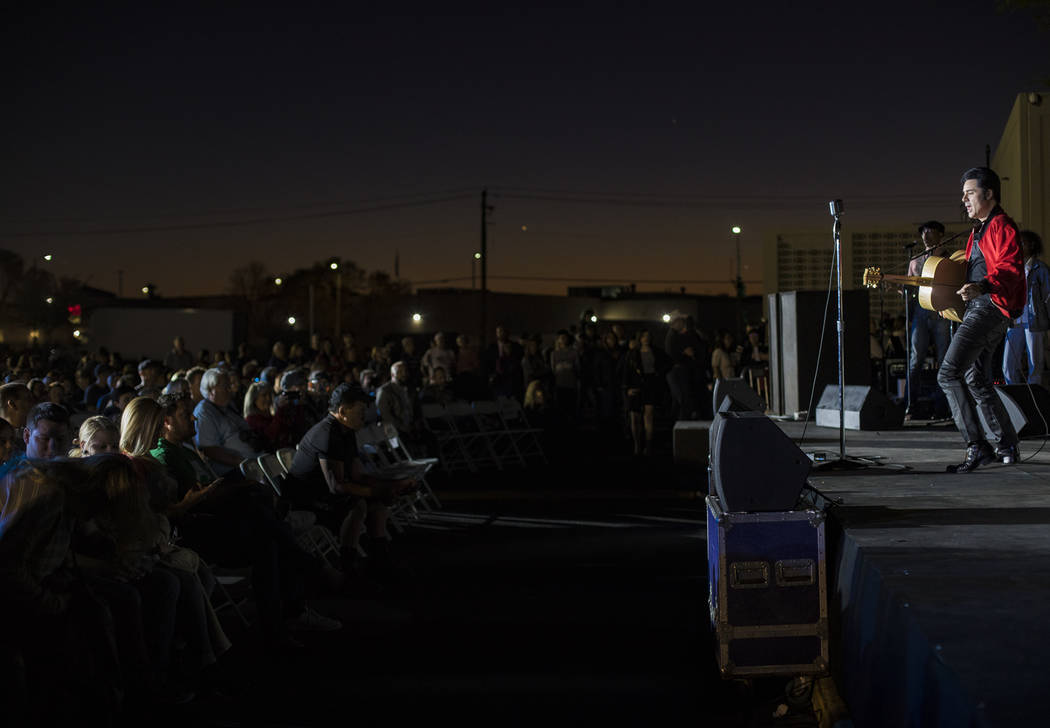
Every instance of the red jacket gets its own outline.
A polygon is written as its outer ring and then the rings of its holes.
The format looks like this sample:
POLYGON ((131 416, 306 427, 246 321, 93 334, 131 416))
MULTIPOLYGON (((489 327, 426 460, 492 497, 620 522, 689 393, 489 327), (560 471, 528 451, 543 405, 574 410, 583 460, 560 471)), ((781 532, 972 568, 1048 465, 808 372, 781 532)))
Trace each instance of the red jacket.
MULTIPOLYGON (((1004 315, 1012 319, 1018 317, 1024 308, 1027 297, 1024 264, 1017 225, 1000 209, 997 214, 993 214, 985 223, 986 227, 980 238, 979 243, 987 268, 986 283, 991 300, 1004 315)), ((970 234, 966 250, 968 260, 973 247, 974 233, 970 234)))

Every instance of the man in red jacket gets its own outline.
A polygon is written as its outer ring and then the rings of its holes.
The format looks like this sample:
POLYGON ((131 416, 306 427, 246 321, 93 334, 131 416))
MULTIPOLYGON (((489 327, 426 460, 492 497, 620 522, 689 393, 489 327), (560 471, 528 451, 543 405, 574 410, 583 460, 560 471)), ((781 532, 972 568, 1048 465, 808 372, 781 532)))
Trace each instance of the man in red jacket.
POLYGON ((948 472, 967 473, 984 464, 999 460, 1007 464, 1016 462, 1019 456, 1017 435, 991 382, 990 375, 994 352, 1005 335, 1011 320, 1019 315, 1026 301, 1026 284, 1018 228, 999 206, 1000 180, 994 171, 983 166, 968 170, 962 177, 962 201, 975 225, 967 246, 967 281, 957 292, 967 304, 965 313, 945 356, 938 374, 938 384, 945 393, 958 428, 968 444, 964 463, 948 466, 948 472), (999 445, 994 451, 986 439, 977 412, 978 407, 999 445))

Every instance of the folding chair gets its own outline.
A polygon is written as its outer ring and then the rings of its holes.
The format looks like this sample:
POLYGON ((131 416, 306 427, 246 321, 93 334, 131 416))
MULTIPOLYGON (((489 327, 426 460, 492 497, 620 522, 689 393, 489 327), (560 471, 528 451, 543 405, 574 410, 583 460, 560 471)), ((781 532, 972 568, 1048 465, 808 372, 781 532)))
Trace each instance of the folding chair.
MULTIPOLYGON (((386 437, 376 433, 376 426, 368 426, 354 433, 358 448, 358 454, 366 472, 375 477, 381 479, 386 478, 393 479, 397 476, 390 472, 390 464, 380 449, 379 442, 386 437)), ((403 533, 406 523, 402 523, 403 513, 407 510, 415 510, 399 498, 391 505, 389 513, 390 523, 398 533, 403 533)))
POLYGON ((263 469, 259 463, 257 458, 247 458, 242 460, 239 466, 240 471, 246 479, 256 482, 260 484, 272 487, 263 469))
POLYGON ((259 467, 267 481, 272 487, 278 498, 282 498, 282 486, 286 472, 282 466, 278 457, 275 453, 265 453, 257 458, 257 462, 259 467))
MULTIPOLYGON (((310 511, 290 510, 285 518, 301 547, 336 566, 340 564, 340 553, 338 541, 329 529, 316 523, 316 514, 310 511)), ((265 453, 257 459, 259 467, 279 498, 282 497, 282 487, 286 474, 279 457, 277 453, 265 453)))
POLYGON ((241 608, 247 603, 247 596, 236 599, 232 596, 227 588, 238 584, 246 580, 247 576, 232 573, 222 574, 218 573, 222 568, 215 564, 208 564, 209 568, 213 572, 215 579, 214 592, 211 599, 212 607, 217 614, 227 609, 231 609, 246 629, 250 626, 250 622, 244 614, 241 608))
POLYGON ((424 427, 436 442, 438 449, 438 457, 442 466, 447 472, 452 473, 461 470, 477 471, 477 466, 468 453, 464 446, 464 437, 458 433, 455 426, 444 405, 436 403, 425 403, 421 406, 424 427))
POLYGON ((441 509, 441 504, 425 477, 430 468, 439 463, 439 458, 414 458, 400 438, 395 428, 391 425, 382 426, 390 456, 394 462, 413 465, 422 466, 423 470, 418 476, 420 488, 416 495, 416 500, 425 510, 441 509))
POLYGON ((455 400, 446 405, 446 410, 456 432, 462 439, 462 446, 468 457, 476 466, 494 465, 497 469, 502 470, 502 464, 492 444, 490 436, 482 430, 470 403, 462 400, 455 400))
POLYGON ((507 397, 500 397, 497 401, 500 415, 506 429, 513 439, 517 449, 524 459, 537 458, 546 464, 548 462, 543 449, 540 437, 542 429, 532 427, 523 408, 517 400, 507 397))
POLYGON ((286 474, 290 473, 291 468, 297 448, 289 447, 278 449, 276 453, 279 462, 285 473, 286 474))
POLYGON ((480 430, 487 436, 490 449, 501 465, 510 462, 516 462, 524 467, 528 464, 518 448, 514 437, 508 429, 501 416, 499 404, 492 400, 473 402, 473 411, 480 430))

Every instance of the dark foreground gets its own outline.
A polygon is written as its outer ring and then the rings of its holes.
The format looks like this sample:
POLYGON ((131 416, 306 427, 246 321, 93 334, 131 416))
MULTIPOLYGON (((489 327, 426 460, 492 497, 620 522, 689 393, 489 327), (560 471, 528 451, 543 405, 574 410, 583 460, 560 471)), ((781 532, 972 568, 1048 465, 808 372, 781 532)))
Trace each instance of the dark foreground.
POLYGON ((445 508, 408 529, 393 544, 412 572, 377 594, 312 601, 317 610, 345 621, 341 632, 301 634, 307 650, 278 658, 259 653, 253 636, 231 625, 235 647, 228 666, 245 684, 231 697, 204 696, 187 705, 164 710, 168 725, 297 726, 347 724, 366 717, 397 726, 422 719, 493 725, 539 721, 552 726, 613 719, 616 723, 719 726, 816 725, 805 700, 785 718, 771 719, 789 678, 769 678, 748 685, 720 680, 707 620, 707 590, 703 500, 696 497, 696 476, 672 470, 670 451, 642 461, 597 451, 590 461, 524 472, 464 477, 439 484, 445 508))

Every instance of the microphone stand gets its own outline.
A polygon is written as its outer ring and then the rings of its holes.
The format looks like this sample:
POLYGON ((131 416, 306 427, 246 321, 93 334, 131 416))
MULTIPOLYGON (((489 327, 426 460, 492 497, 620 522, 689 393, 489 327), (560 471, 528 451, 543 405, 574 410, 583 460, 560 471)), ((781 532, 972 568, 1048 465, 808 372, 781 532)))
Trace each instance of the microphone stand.
MULTIPOLYGON (((905 403, 906 407, 905 412, 909 412, 912 405, 911 366, 911 331, 910 314, 911 298, 907 287, 902 287, 902 291, 904 299, 905 317, 905 330, 904 334, 905 342, 905 403)), ((911 250, 917 243, 913 242, 905 246, 906 253, 910 256, 911 250)), ((925 251, 916 256, 907 258, 909 265, 912 260, 925 254, 925 251)))
POLYGON ((844 414, 844 316, 843 293, 843 265, 841 251, 841 216, 843 212, 843 204, 841 198, 829 202, 830 212, 834 219, 833 232, 837 285, 837 303, 838 307, 837 334, 838 343, 837 352, 838 363, 839 409, 839 456, 837 460, 828 460, 821 463, 814 462, 814 469, 857 469, 879 464, 869 459, 846 456, 844 414))

